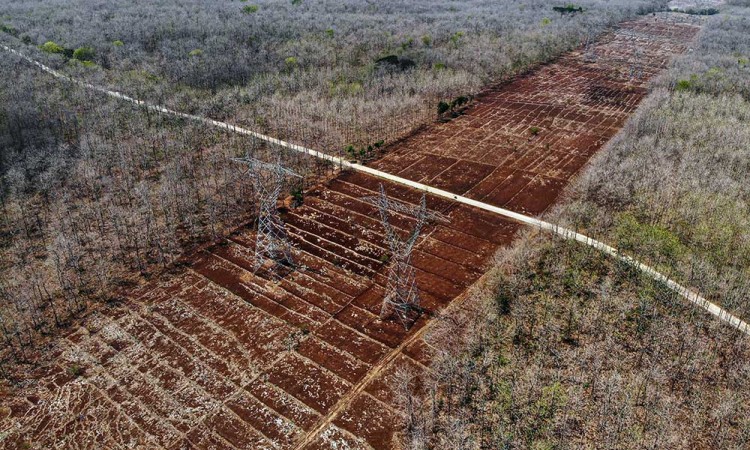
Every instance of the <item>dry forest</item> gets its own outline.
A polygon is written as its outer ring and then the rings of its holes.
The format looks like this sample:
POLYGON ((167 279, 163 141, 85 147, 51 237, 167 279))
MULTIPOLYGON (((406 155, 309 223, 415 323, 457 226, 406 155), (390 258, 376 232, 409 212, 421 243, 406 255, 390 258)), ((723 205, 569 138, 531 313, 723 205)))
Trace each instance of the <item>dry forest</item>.
POLYGON ((0 0, 0 448, 15 449, 606 449, 750 449, 750 224, 750 5, 749 1, 583 0, 573 3, 550 0, 158 0, 147 2, 105 2, 97 0, 0 0))

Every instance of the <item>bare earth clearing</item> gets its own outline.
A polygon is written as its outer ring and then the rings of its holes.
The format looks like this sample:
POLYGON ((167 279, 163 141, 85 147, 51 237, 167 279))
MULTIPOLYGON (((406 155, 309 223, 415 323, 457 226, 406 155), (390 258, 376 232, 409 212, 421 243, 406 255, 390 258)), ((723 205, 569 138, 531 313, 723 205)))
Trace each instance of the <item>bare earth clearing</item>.
MULTIPOLYGON (((432 350, 420 338, 434 314, 463 295, 491 264, 494 251, 512 241, 519 224, 444 199, 428 198, 428 206, 449 216, 451 223, 428 228, 413 257, 426 314, 406 333, 398 322, 377 320, 385 283, 383 236, 375 208, 359 199, 376 193, 379 181, 364 174, 346 173, 306 195, 304 206, 287 212, 284 217, 304 268, 276 281, 264 273, 252 274, 253 230, 241 229, 227 241, 194 255, 190 265, 139 288, 116 314, 95 317, 56 345, 53 364, 30 375, 29 387, 2 400, 12 411, 0 424, 9 448, 25 442, 40 448, 339 448, 392 448, 402 412, 388 390, 388 378, 403 364, 426 371, 432 350)), ((568 182, 600 147, 618 131, 646 94, 646 80, 664 69, 672 56, 684 51, 699 27, 673 21, 674 16, 658 15, 627 22, 585 51, 573 52, 519 79, 486 92, 465 114, 445 123, 432 125, 398 145, 373 165, 384 171, 526 214, 539 215, 554 202, 568 182), (630 79, 634 67, 643 77, 630 79)), ((402 186, 386 185, 388 195, 415 204, 421 194, 402 186)), ((405 229, 411 226, 409 217, 396 217, 396 224, 405 229)))

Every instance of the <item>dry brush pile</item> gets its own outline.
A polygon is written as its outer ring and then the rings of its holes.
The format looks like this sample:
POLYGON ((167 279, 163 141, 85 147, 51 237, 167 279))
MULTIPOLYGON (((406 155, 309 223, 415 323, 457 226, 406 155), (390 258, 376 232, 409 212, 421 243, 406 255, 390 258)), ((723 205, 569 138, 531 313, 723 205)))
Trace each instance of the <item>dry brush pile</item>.
MULTIPOLYGON (((488 284, 476 293, 473 307, 429 338, 438 351, 430 378, 417 383, 405 374, 400 385, 402 401, 412 406, 403 439, 408 448, 746 448, 750 443, 748 408, 750 404, 750 346, 747 337, 708 316, 658 284, 588 248, 529 232, 515 246, 503 252, 488 284)), ((681 59, 656 85, 656 90, 616 140, 598 155, 569 192, 568 201, 547 217, 613 244, 664 271, 745 318, 749 317, 750 258, 748 167, 750 140, 747 126, 750 107, 745 90, 748 73, 743 62, 750 52, 747 8, 730 8, 709 20, 693 51, 681 59)))

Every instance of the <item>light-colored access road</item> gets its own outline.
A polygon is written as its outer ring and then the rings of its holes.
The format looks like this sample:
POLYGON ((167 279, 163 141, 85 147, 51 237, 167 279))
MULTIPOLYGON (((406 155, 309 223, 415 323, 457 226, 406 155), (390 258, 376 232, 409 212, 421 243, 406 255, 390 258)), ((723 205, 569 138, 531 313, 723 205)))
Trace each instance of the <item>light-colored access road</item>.
POLYGON ((558 225, 433 187, 397 176, 312 149, 284 141, 238 126, 195 115, 180 112, 130 97, 121 93, 75 79, 51 68, 5 45, 0 44, 7 51, 36 66, 55 77, 94 91, 135 104, 150 110, 164 114, 187 119, 241 134, 251 136, 264 141, 335 164, 344 169, 350 169, 416 189, 435 196, 448 199, 484 210, 552 233, 567 239, 574 240, 597 249, 636 268, 649 277, 663 284, 690 302, 746 334, 750 336, 750 325, 741 319, 695 292, 683 286, 651 267, 633 258, 602 242, 558 225))

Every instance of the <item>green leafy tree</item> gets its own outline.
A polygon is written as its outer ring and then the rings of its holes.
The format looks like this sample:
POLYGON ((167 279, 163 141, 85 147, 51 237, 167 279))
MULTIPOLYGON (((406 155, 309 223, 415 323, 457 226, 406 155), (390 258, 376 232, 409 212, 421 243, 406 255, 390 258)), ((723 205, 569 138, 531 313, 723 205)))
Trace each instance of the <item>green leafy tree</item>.
POLYGON ((73 58, 79 61, 90 61, 94 58, 95 54, 94 50, 90 47, 80 47, 75 49, 73 53, 73 58))
POLYGON ((43 44, 40 47, 42 51, 49 53, 53 53, 58 54, 63 53, 65 49, 61 46, 52 41, 48 41, 43 44))

